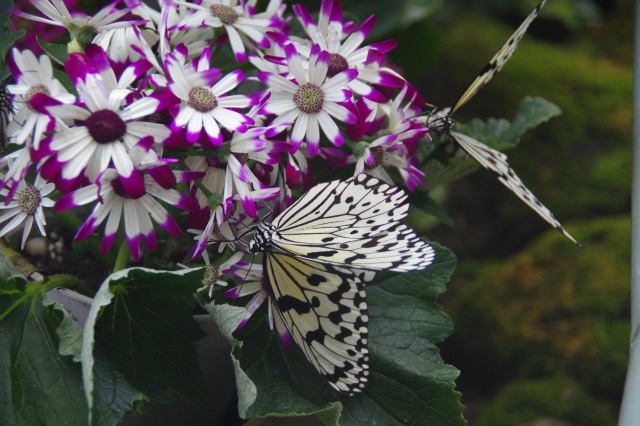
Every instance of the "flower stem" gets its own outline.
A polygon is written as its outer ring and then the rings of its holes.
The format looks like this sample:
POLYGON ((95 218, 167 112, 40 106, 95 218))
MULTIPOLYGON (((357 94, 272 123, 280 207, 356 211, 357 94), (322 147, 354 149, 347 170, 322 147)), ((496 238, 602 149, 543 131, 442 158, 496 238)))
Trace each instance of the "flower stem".
POLYGON ((130 250, 126 240, 121 244, 114 267, 113 272, 116 272, 125 268, 130 260, 131 256, 130 250))

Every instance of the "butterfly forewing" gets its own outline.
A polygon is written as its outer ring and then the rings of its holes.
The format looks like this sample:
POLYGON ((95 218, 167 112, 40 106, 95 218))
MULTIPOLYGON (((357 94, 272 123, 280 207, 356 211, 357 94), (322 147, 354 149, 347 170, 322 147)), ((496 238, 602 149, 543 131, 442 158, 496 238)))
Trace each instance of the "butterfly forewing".
POLYGON ((547 0, 542 0, 538 5, 521 24, 501 48, 481 71, 472 83, 456 102, 451 109, 451 113, 453 113, 466 103, 481 89, 492 79, 495 74, 499 72, 515 51, 520 41, 526 32, 531 23, 535 20, 544 4, 547 0))
POLYGON ((406 216, 409 206, 405 204, 406 194, 402 191, 366 174, 361 174, 345 181, 336 181, 317 185, 301 197, 271 223, 289 243, 307 245, 324 245, 328 242, 346 242, 360 239, 366 231, 379 232, 390 227, 406 216))
POLYGON ((507 162, 507 156, 468 136, 457 132, 451 132, 450 136, 454 139, 463 150, 483 167, 497 174, 500 181, 547 222, 560 231, 575 244, 579 244, 564 228, 548 208, 544 206, 524 184, 507 162))
POLYGON ((277 230, 272 236, 271 243, 274 247, 291 254, 326 263, 373 270, 407 271, 421 269, 432 263, 434 258, 433 248, 422 240, 411 230, 398 222, 407 215, 406 193, 366 174, 361 174, 342 182, 337 181, 318 185, 302 197, 270 225, 277 230))
POLYGON ((324 264, 275 252, 266 252, 264 256, 264 269, 272 297, 273 307, 288 330, 307 358, 336 390, 350 394, 361 392, 367 382, 368 372, 367 325, 368 321, 364 283, 373 278, 373 273, 324 264))

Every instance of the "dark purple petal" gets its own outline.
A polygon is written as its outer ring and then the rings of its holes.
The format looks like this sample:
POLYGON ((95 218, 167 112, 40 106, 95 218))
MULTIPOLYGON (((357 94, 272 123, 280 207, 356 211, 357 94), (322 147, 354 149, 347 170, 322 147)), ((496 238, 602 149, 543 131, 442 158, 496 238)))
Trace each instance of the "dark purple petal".
POLYGON ((200 206, 196 200, 181 193, 178 202, 172 204, 176 207, 182 210, 189 211, 196 211, 200 210, 200 206))
POLYGON ((95 216, 90 216, 82 225, 76 234, 74 238, 77 241, 81 241, 85 239, 89 236, 94 232, 98 225, 95 220, 95 216))
POLYGON ((140 234, 135 234, 137 235, 131 236, 132 237, 127 236, 127 239, 131 254, 133 260, 140 260, 141 256, 140 243, 140 234))
POLYGON ((407 81, 400 77, 384 71, 381 71, 379 74, 380 78, 379 85, 387 87, 398 88, 404 87, 407 81))
POLYGON ((146 235, 142 234, 142 239, 145 245, 149 250, 150 251, 155 252, 157 249, 157 244, 156 235, 154 229, 152 228, 149 233, 150 234, 146 235))
MULTIPOLYGON (((343 16, 342 11, 341 4, 339 0, 328 0, 327 3, 331 2, 330 14, 330 18, 329 21, 334 23, 337 22, 341 24, 342 24, 342 18, 343 16)), ((324 0, 323 1, 323 6, 324 4, 324 0)))
POLYGON ((359 33, 363 34, 363 39, 368 37, 367 36, 369 35, 375 24, 376 19, 374 15, 372 15, 364 21, 356 31, 361 32, 359 33))
MULTIPOLYGON (((324 50, 319 53, 319 54, 315 62, 315 64, 323 63, 327 65, 327 67, 329 66, 331 57, 329 52, 324 50)), ((352 71, 356 71, 356 75, 357 77, 357 72, 355 69, 352 71)), ((314 56, 312 52, 312 57, 314 56)), ((313 47, 312 50, 313 52, 313 47)))
POLYGON ((42 114, 49 114, 47 107, 56 106, 62 105, 62 103, 56 99, 44 93, 36 93, 29 99, 28 104, 31 108, 38 112, 42 114))
POLYGON ((295 4, 292 6, 295 14, 302 22, 304 26, 314 26, 317 24, 312 17, 308 10, 304 5, 300 4, 295 4))
POLYGON ((193 171, 189 170, 187 171, 182 171, 174 172, 178 175, 176 177, 178 182, 182 183, 191 181, 203 178, 205 176, 205 172, 199 171, 193 171))
MULTIPOLYGON (((313 44, 310 51, 310 61, 311 59, 312 58, 316 58, 323 52, 320 46, 316 44, 313 44)), ((330 55, 326 52, 329 57, 330 59, 330 55)), ((329 61, 329 59, 327 59, 327 64, 329 61)), ((318 60, 319 59, 316 59, 316 63, 318 60)), ((288 54, 287 57, 289 57, 288 54)), ((297 55, 297 50, 296 53, 297 55)))
POLYGON ((175 176, 172 170, 166 165, 161 165, 148 168, 147 171, 161 187, 165 189, 169 189, 175 185, 177 181, 175 176))
POLYGON ((291 161, 287 162, 285 175, 286 177, 286 183, 289 188, 297 188, 299 184, 300 180, 300 176, 301 174, 299 169, 296 164, 291 161))
POLYGON ((398 44, 396 40, 390 39, 391 40, 379 41, 381 42, 372 43, 368 46, 371 48, 383 53, 387 53, 397 47, 397 43, 398 44))
MULTIPOLYGON (((133 70, 133 74, 136 80, 150 69, 152 68, 152 64, 148 61, 145 59, 141 59, 131 64, 128 68, 130 68, 133 70)), ((135 45, 131 46, 135 48, 135 45)))
POLYGON ((178 45, 174 50, 182 56, 186 58, 187 56, 188 58, 188 49, 186 45, 182 43, 178 45))
POLYGON ((74 193, 69 193, 59 198, 55 203, 54 207, 53 207, 55 211, 60 212, 67 210, 70 208, 77 207, 77 205, 74 201, 74 193))
POLYGON ((381 93, 372 87, 369 87, 369 91, 366 93, 362 93, 362 95, 373 102, 378 103, 383 103, 387 101, 387 98, 381 93))
POLYGON ((167 214, 165 218, 165 222, 159 222, 159 225, 166 231, 170 234, 174 236, 180 236, 182 233, 180 228, 173 218, 168 214, 167 214))
MULTIPOLYGON (((291 60, 293 57, 298 56, 298 52, 296 48, 292 43, 287 43, 284 48, 287 60, 291 60)), ((313 52, 313 47, 312 48, 312 54, 313 52)), ((315 48, 317 46, 315 45, 314 45, 315 48)), ((319 49, 319 46, 316 48, 319 49)))
POLYGON ((87 74, 93 74, 98 73, 90 59, 86 54, 78 53, 71 53, 64 65, 67 72, 73 84, 77 85, 79 81, 84 81, 87 74))
POLYGON ((217 68, 210 68, 212 69, 205 70, 198 73, 198 75, 202 77, 209 85, 213 85, 221 78, 222 74, 222 72, 217 68))
POLYGON ((355 79, 358 75, 358 71, 355 69, 348 69, 346 70, 341 72, 340 74, 344 74, 349 82, 355 79))
POLYGON ((115 233, 109 234, 105 233, 102 239, 101 243, 100 250, 102 254, 106 254, 109 250, 111 246, 117 235, 117 232, 113 232, 115 233))
POLYGON ((141 197, 146 194, 146 191, 143 178, 141 174, 137 169, 133 169, 131 175, 127 177, 120 175, 119 178, 122 184, 124 190, 130 198, 136 199, 141 197))
POLYGON ((112 69, 105 51, 100 46, 93 44, 89 44, 84 47, 85 53, 90 59, 93 64, 99 73, 112 69))

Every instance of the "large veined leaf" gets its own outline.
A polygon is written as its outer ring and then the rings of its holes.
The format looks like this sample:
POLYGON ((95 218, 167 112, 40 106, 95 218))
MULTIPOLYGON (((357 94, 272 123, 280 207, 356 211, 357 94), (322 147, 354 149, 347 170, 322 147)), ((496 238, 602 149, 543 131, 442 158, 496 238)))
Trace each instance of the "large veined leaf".
POLYGON ((197 361, 195 342, 204 335, 193 318, 193 294, 201 284, 202 272, 200 268, 174 272, 158 271, 142 268, 132 268, 114 273, 103 283, 94 300, 85 326, 82 351, 83 378, 92 424, 115 424, 126 411, 131 411, 140 401, 170 402, 172 390, 191 402, 202 398, 204 393, 202 378, 197 361))
POLYGON ((243 330, 241 341, 233 340, 233 355, 236 361, 236 373, 250 380, 252 386, 238 387, 239 399, 253 401, 252 405, 240 407, 240 415, 246 418, 274 416, 288 417, 315 414, 326 424, 362 425, 371 424, 373 418, 381 424, 425 424, 425 419, 439 425, 465 425, 458 393, 454 389, 458 371, 444 362, 440 357, 436 344, 452 333, 453 325, 434 300, 443 292, 456 263, 453 253, 438 245, 435 264, 423 271, 394 275, 366 288, 369 310, 369 347, 371 355, 371 379, 363 394, 350 397, 336 394, 305 358, 298 347, 288 353, 283 349, 275 333, 269 331, 265 319, 253 321, 247 325, 252 330, 243 330), (248 397, 242 392, 252 392, 248 397))
POLYGON ((85 420, 86 405, 82 389, 82 379, 79 364, 74 362, 71 357, 61 356, 58 351, 60 339, 55 332, 63 321, 64 314, 60 308, 50 304, 45 306, 45 292, 40 283, 27 283, 21 278, 0 281, 0 402, 0 425, 30 425, 39 424, 58 425, 83 424, 85 420))

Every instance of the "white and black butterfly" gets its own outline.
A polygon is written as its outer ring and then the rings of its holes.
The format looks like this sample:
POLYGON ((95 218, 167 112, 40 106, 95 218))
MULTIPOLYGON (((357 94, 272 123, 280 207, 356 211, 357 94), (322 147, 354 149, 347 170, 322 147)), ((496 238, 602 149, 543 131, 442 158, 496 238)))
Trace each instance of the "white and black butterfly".
POLYGON ((422 269, 433 263, 435 255, 434 249, 399 221, 407 215, 406 193, 364 173, 343 181, 334 181, 315 186, 284 211, 270 224, 262 223, 256 230, 249 247, 254 254, 262 251, 264 272, 274 309, 308 359, 336 390, 350 394, 361 392, 368 380, 368 319, 364 285, 374 277, 373 271, 385 270, 402 272, 422 269))
POLYGON ((431 111, 426 118, 426 125, 433 131, 447 136, 454 140, 461 149, 483 167, 497 174, 499 181, 509 189, 546 221, 561 232, 573 242, 579 244, 564 228, 547 207, 543 205, 525 185, 508 163, 506 155, 464 134, 453 131, 454 122, 452 116, 460 107, 466 103, 499 72, 515 51, 519 42, 523 37, 532 21, 537 17, 546 0, 542 0, 538 5, 516 30, 507 41, 482 70, 471 84, 458 99, 451 108, 431 111))
POLYGON ((5 82, 0 82, 0 148, 4 149, 6 145, 7 141, 7 136, 6 132, 9 124, 15 111, 14 111, 12 99, 10 94, 7 89, 5 82))

